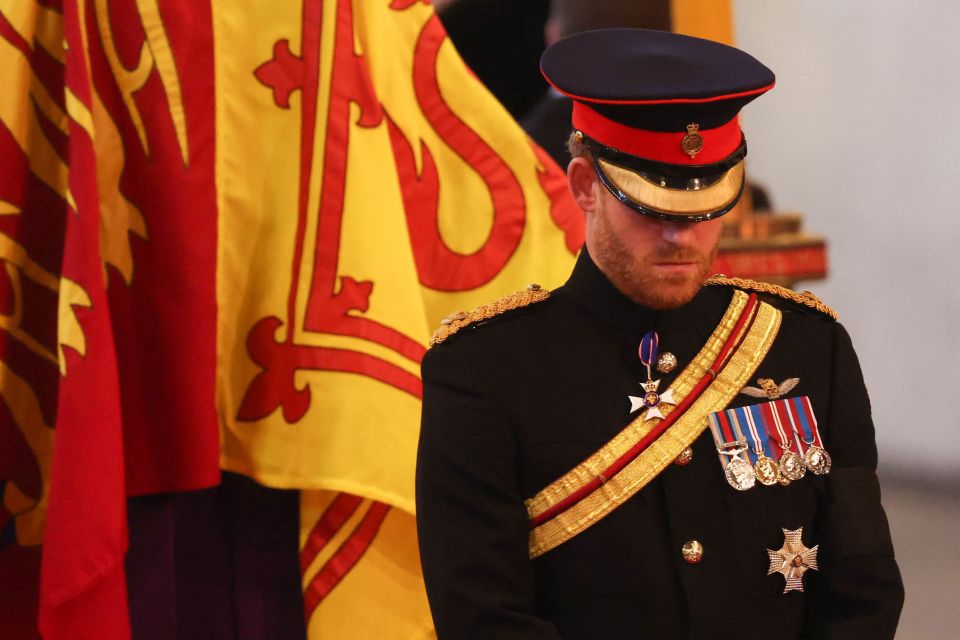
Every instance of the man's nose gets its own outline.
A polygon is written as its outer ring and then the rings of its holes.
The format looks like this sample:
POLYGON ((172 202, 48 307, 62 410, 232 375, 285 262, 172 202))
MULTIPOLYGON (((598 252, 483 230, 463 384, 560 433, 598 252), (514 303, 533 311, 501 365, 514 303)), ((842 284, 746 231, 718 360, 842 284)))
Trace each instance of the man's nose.
POLYGON ((688 244, 692 237, 694 223, 667 221, 661 221, 661 230, 663 239, 668 242, 675 245, 683 245, 688 244))

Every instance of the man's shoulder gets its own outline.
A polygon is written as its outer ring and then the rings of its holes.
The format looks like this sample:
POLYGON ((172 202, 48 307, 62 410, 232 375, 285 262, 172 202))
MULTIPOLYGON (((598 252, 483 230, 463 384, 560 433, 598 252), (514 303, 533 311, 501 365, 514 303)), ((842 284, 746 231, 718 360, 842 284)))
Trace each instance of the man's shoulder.
POLYGON ((499 385, 536 366, 538 358, 534 357, 543 347, 548 325, 556 324, 553 311, 556 303, 553 293, 544 287, 530 286, 469 310, 455 312, 449 315, 434 333, 421 367, 424 381, 484 380, 484 385, 499 385))
POLYGON ((452 344, 462 340, 462 335, 471 333, 479 327, 498 324, 508 320, 529 315, 532 309, 539 307, 551 298, 551 292, 537 284, 532 284, 524 288, 467 311, 459 311, 452 313, 442 320, 440 325, 434 332, 429 342, 431 349, 443 344, 452 344))
POLYGON ((834 322, 838 321, 838 313, 831 307, 826 304, 810 291, 797 292, 789 288, 774 284, 736 277, 729 277, 721 275, 714 275, 705 281, 705 286, 712 287, 725 287, 738 289, 750 293, 756 293, 764 301, 775 306, 783 311, 822 319, 834 322))

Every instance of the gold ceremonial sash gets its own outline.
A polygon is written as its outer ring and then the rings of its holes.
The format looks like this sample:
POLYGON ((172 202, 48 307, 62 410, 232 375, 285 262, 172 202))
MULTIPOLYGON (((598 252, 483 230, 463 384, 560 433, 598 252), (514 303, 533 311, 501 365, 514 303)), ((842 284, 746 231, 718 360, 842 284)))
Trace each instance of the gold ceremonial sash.
MULTIPOLYGON (((618 473, 580 501, 531 530, 529 536, 529 556, 535 558, 558 546, 592 526, 640 490, 668 466, 684 449, 692 444, 707 426, 707 415, 724 408, 748 381, 766 356, 780 328, 781 312, 770 305, 761 302, 753 322, 739 331, 746 332, 718 375, 680 418, 618 473)), ((543 513, 598 477, 660 422, 660 418, 647 419, 645 410, 609 442, 588 458, 525 502, 531 520, 543 513)), ((708 371, 733 332, 750 296, 737 289, 724 316, 699 353, 671 385, 674 400, 679 404, 708 371)), ((674 408, 666 406, 660 409, 668 417, 674 408)))

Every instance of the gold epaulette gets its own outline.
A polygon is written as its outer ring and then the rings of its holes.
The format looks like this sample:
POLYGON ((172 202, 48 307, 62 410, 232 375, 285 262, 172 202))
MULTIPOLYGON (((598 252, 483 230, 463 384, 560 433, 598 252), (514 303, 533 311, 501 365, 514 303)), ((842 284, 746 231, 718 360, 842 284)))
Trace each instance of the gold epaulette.
POLYGON ((526 289, 520 290, 467 312, 461 311, 453 313, 441 321, 441 325, 433 334, 429 342, 430 347, 443 342, 463 328, 477 322, 484 321, 509 311, 527 306, 547 299, 550 295, 550 291, 537 284, 531 284, 526 289))
POLYGON ((817 311, 835 320, 839 319, 836 311, 824 303, 810 291, 805 291, 798 293, 788 288, 773 284, 735 277, 728 277, 721 275, 714 275, 706 280, 705 285, 730 286, 745 290, 774 295, 817 311))

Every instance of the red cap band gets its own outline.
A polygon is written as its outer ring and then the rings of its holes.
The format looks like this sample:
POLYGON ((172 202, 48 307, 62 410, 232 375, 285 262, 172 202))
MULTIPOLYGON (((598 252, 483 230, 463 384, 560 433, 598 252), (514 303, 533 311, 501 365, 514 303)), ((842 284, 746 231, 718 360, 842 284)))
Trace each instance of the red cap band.
POLYGON ((701 129, 697 131, 702 138, 702 148, 693 158, 683 150, 682 143, 688 132, 659 132, 633 128, 605 117, 582 102, 574 101, 572 123, 575 128, 604 145, 638 157, 669 164, 686 165, 697 165, 710 164, 724 160, 740 146, 742 138, 738 116, 715 129, 701 129))

